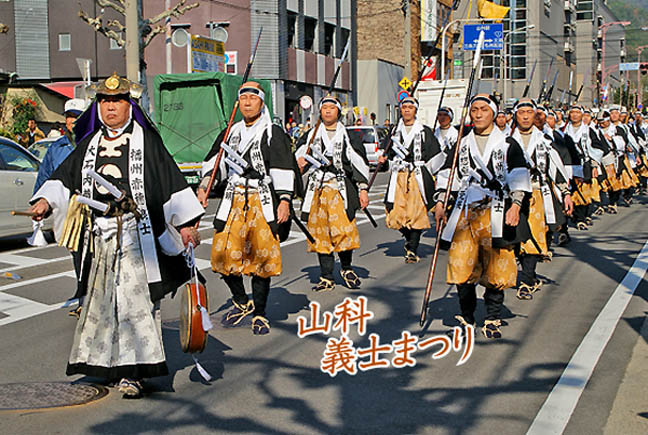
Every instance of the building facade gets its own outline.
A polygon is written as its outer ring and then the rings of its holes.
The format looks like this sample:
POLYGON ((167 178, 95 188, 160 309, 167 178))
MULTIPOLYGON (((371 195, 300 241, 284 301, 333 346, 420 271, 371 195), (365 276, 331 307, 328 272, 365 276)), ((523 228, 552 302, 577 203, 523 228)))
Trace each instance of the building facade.
MULTIPOLYGON (((452 19, 451 0, 427 0, 419 1, 387 0, 382 1, 366 0, 358 0, 357 26, 358 37, 358 66, 359 76, 363 78, 358 82, 358 105, 376 114, 377 120, 382 124, 384 120, 395 121, 397 117, 397 94, 403 90, 398 84, 403 77, 415 82, 421 71, 423 59, 432 54, 432 63, 426 66, 424 73, 433 75, 434 65, 439 65, 441 44, 435 47, 437 37, 443 26, 452 19)), ((446 47, 448 58, 452 58, 452 38, 448 38, 446 47)))
MULTIPOLYGON (((508 15, 502 20, 504 31, 504 51, 488 51, 484 53, 482 80, 491 80, 491 88, 500 95, 505 105, 511 106, 522 94, 530 78, 529 96, 535 98, 539 97, 542 87, 549 88, 556 77, 551 104, 568 104, 575 100, 582 85, 579 102, 588 105, 596 103, 597 72, 601 63, 601 41, 597 39, 598 27, 604 23, 618 21, 603 0, 582 1, 578 0, 544 0, 540 1, 522 0, 495 0, 497 4, 510 7, 508 15)), ((610 66, 609 77, 614 87, 619 78, 618 64, 624 61, 624 31, 618 26, 607 31, 605 64, 610 66)), ((457 46, 454 57, 462 66, 452 68, 455 78, 467 77, 471 68, 472 52, 463 52, 457 46)), ((476 2, 472 2, 472 9, 468 11, 470 4, 463 1, 457 12, 458 17, 478 17, 476 2)))
MULTIPOLYGON (((258 32, 263 26, 263 33, 251 77, 270 79, 273 86, 276 115, 284 121, 291 117, 303 122, 309 114, 299 110, 299 98, 308 94, 316 103, 327 90, 347 41, 351 39, 351 49, 333 90, 347 106, 354 106, 352 84, 356 78, 355 58, 356 54, 355 29, 356 0, 231 0, 220 2, 198 0, 199 7, 190 10, 180 17, 171 19, 172 29, 184 29, 187 33, 209 37, 216 28, 224 29, 228 35, 225 49, 229 56, 228 72, 243 74, 258 32)), ((76 58, 91 59, 91 79, 96 80, 114 73, 125 74, 125 52, 115 42, 96 32, 77 16, 80 8, 93 17, 101 15, 105 23, 114 19, 124 20, 117 12, 110 8, 102 8, 93 0, 69 1, 35 0, 0 0, 0 15, 11 30, 0 37, 0 73, 13 74, 19 83, 35 83, 69 81, 79 81, 83 78, 76 58)), ((155 38, 145 50, 149 88, 154 75, 167 72, 165 38, 162 34, 155 38)), ((184 73, 188 71, 187 47, 172 47, 172 73, 184 73)), ((143 16, 147 18, 163 12, 166 2, 159 0, 142 0, 143 16)))

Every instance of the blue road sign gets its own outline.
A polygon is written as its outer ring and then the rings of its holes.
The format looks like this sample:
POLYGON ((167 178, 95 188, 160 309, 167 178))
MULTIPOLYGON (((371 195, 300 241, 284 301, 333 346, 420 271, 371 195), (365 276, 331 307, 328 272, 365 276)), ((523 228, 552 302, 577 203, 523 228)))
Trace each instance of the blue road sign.
POLYGON ((411 95, 407 92, 403 90, 397 94, 397 98, 399 102, 401 101, 405 98, 410 96, 411 95))
POLYGON ((463 26, 463 50, 476 50, 480 32, 483 30, 485 33, 484 45, 483 50, 499 50, 503 49, 503 24, 479 24, 473 25, 467 24, 463 26))

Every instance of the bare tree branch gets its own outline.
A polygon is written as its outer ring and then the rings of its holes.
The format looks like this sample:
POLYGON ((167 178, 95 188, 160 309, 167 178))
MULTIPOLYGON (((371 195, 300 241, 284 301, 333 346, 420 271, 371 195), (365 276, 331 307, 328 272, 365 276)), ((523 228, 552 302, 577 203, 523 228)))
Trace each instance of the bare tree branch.
MULTIPOLYGON (((83 10, 80 10, 78 14, 80 18, 93 28, 96 31, 115 41, 120 47, 124 47, 125 43, 120 33, 116 31, 104 26, 101 16, 94 18, 85 13, 83 10)), ((126 28, 118 22, 119 26, 115 26, 114 22, 118 20, 113 20, 107 25, 111 25, 122 29, 126 28)))
POLYGON ((9 29, 9 26, 3 23, 0 23, 0 34, 3 33, 7 33, 9 29))
POLYGON ((112 21, 108 21, 106 25, 108 27, 114 27, 120 32, 122 32, 126 30, 126 28, 120 21, 116 20, 110 20, 112 21))
POLYGON ((120 14, 125 15, 125 11, 124 2, 120 0, 120 4, 117 4, 111 1, 107 0, 95 0, 97 4, 104 8, 108 7, 113 9, 120 13, 120 14))
POLYGON ((154 27, 152 27, 150 33, 147 34, 144 38, 142 42, 144 47, 148 46, 154 37, 158 34, 164 33, 166 31, 166 27, 161 25, 157 25, 154 27))
POLYGON ((179 18, 187 11, 194 8, 198 7, 200 3, 194 3, 186 6, 182 6, 185 4, 186 0, 181 0, 179 3, 170 9, 163 12, 153 17, 146 20, 145 21, 150 24, 154 24, 159 22, 165 19, 169 16, 173 16, 175 18, 179 18))

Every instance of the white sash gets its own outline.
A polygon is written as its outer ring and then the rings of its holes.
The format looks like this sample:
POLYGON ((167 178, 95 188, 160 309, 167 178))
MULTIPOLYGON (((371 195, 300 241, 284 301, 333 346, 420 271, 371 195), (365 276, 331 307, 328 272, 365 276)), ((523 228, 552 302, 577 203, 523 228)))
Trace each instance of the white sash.
POLYGON ((491 197, 491 238, 499 238, 503 237, 504 207, 504 196, 483 186, 481 182, 487 182, 471 166, 471 159, 490 180, 493 176, 486 166, 490 160, 495 171, 494 177, 505 188, 507 168, 505 157, 506 143, 504 133, 494 128, 488 139, 484 155, 479 152, 473 132, 464 138, 459 151, 458 168, 463 177, 460 182, 460 187, 456 203, 442 234, 442 239, 451 243, 461 213, 470 204, 479 201, 487 197, 491 197))
POLYGON ((261 204, 263 214, 266 221, 271 222, 275 221, 275 216, 270 185, 273 179, 267 174, 261 148, 261 142, 264 132, 267 131, 265 119, 261 119, 257 126, 253 137, 249 138, 247 142, 242 144, 241 140, 244 123, 242 120, 232 128, 233 132, 230 136, 229 145, 242 157, 249 151, 250 159, 253 169, 263 177, 262 179, 248 179, 237 174, 230 168, 228 175, 228 182, 220 205, 217 214, 216 219, 222 221, 227 221, 231 209, 236 187, 251 187, 257 190, 261 204))
POLYGON ((397 183, 397 176, 399 172, 413 170, 424 203, 427 204, 423 176, 421 167, 425 165, 422 155, 423 126, 416 119, 409 133, 405 132, 405 127, 401 118, 396 133, 396 137, 391 140, 397 141, 409 152, 413 152, 413 164, 406 162, 403 157, 397 155, 392 162, 389 186, 387 194, 387 201, 393 203, 395 199, 395 195, 397 183))
MULTIPOLYGON (((326 130, 322 125, 318 130, 317 134, 312 143, 311 148, 332 159, 332 163, 336 171, 335 175, 322 169, 312 166, 307 173, 308 179, 307 191, 301 209, 302 213, 309 214, 311 208, 315 190, 320 187, 325 182, 335 178, 338 191, 343 198, 345 209, 348 209, 348 199, 342 158, 345 141, 350 148, 350 141, 346 132, 346 128, 342 124, 338 122, 336 128, 336 133, 332 140, 328 137, 326 130)), ((307 143, 310 143, 312 136, 315 132, 311 131, 307 138, 307 143)))
POLYGON ((556 223, 556 216, 550 187, 547 178, 548 169, 550 165, 550 145, 543 134, 536 127, 532 127, 532 131, 528 147, 525 147, 520 133, 518 129, 514 130, 513 137, 521 146, 525 154, 526 159, 531 168, 537 168, 540 176, 539 178, 540 190, 543 198, 544 212, 547 224, 552 224, 556 223))
MULTIPOLYGON (((146 200, 144 177, 144 139, 143 130, 138 123, 133 122, 133 129, 129 146, 129 157, 128 161, 129 173, 129 181, 132 197, 138 207, 141 218, 137 223, 140 245, 142 251, 148 283, 161 281, 158 259, 152 227, 147 207, 146 200)), ((92 138, 87 148, 83 163, 83 170, 95 169, 98 144, 103 134, 101 130, 92 138)), ((93 182, 91 177, 87 175, 82 177, 82 195, 88 198, 93 199, 93 182)))

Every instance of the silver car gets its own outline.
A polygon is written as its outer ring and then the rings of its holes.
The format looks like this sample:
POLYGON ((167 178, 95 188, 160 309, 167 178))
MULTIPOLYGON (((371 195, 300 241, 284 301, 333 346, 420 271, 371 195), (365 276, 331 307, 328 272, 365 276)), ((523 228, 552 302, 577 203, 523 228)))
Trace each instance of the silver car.
MULTIPOLYGON (((4 137, 0 137, 0 193, 0 237, 32 233, 32 221, 28 217, 14 216, 10 215, 12 210, 26 210, 29 206, 29 200, 32 196, 40 163, 36 157, 17 143, 4 137)), ((51 224, 47 221, 44 228, 51 228, 51 224)))

